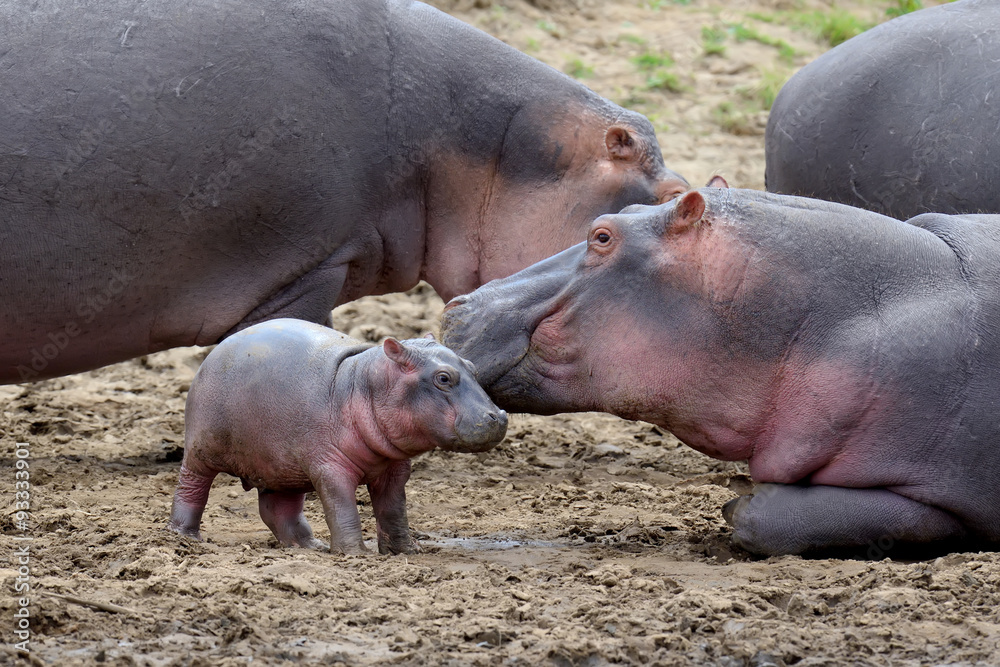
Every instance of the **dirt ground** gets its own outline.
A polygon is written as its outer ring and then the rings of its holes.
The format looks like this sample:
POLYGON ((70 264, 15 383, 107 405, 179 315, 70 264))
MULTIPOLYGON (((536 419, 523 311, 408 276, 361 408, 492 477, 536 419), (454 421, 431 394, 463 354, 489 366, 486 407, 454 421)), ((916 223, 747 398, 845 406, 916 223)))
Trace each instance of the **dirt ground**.
MULTIPOLYGON (((408 491, 410 519, 426 550, 419 555, 348 557, 279 547, 257 516, 255 495, 227 476, 217 478, 203 523, 204 543, 188 541, 164 530, 181 457, 185 392, 206 350, 180 348, 88 373, 31 385, 0 387, 0 477, 7 496, 0 519, 8 555, 29 544, 31 654, 19 659, 13 649, 17 567, 13 557, 0 563, 0 664, 102 665, 607 665, 1000 665, 1000 555, 967 553, 919 562, 892 561, 874 544, 868 560, 752 559, 730 545, 720 506, 749 487, 744 466, 702 457, 655 427, 596 414, 541 417, 514 415, 504 444, 479 456, 435 452, 416 460, 408 491), (26 532, 16 524, 14 506, 15 442, 29 443, 32 519, 26 532)), ((764 0, 745 2, 597 0, 441 0, 437 5, 585 82, 600 93, 649 115, 657 128, 668 165, 698 184, 720 172, 735 186, 763 189, 763 129, 768 99, 787 76, 831 45, 816 32, 814 9, 868 23, 884 19, 889 2, 764 0)), ((365 299, 336 310, 336 327, 360 338, 410 337, 436 330, 442 302, 423 285, 408 294, 365 299)), ((319 501, 310 495, 306 512, 321 538, 326 532, 319 501)), ((363 489, 358 500, 368 540, 375 538, 370 506, 363 489)))

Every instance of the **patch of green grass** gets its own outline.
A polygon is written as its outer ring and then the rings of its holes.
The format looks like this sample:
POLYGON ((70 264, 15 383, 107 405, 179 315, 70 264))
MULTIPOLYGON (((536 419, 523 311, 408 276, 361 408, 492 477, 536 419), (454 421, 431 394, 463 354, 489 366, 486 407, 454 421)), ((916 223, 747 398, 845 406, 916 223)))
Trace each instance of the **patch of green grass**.
POLYGON ((583 61, 578 58, 574 58, 568 62, 564 68, 565 73, 572 77, 579 79, 589 78, 594 75, 594 71, 593 67, 587 66, 583 61))
POLYGON ((741 96, 753 103, 760 110, 769 110, 772 106, 780 89, 788 79, 790 74, 786 71, 774 70, 762 70, 760 80, 751 87, 740 89, 741 96))
POLYGON ((755 115, 743 105, 738 105, 730 101, 724 101, 717 105, 712 111, 713 120, 725 131, 737 135, 744 135, 759 134, 755 115))
POLYGON ((670 54, 645 51, 631 60, 638 68, 646 73, 646 89, 657 89, 668 90, 672 92, 682 92, 685 88, 676 73, 670 70, 675 63, 670 54))
POLYGON ((530 37, 526 40, 525 49, 526 52, 537 52, 540 48, 540 44, 538 40, 530 37))
POLYGON ((628 33, 624 33, 618 36, 618 40, 621 41, 641 46, 645 45, 648 41, 646 39, 640 36, 628 33))
POLYGON ((720 28, 706 26, 701 27, 701 33, 703 50, 706 55, 722 55, 726 52, 724 43, 726 36, 726 31, 720 28))
POLYGON ((651 89, 661 89, 673 92, 683 92, 685 88, 676 73, 661 69, 650 73, 647 77, 647 87, 651 89))
MULTIPOLYGON (((754 12, 746 13, 747 17, 764 23, 788 25, 796 29, 811 32, 815 36, 828 43, 831 47, 839 44, 874 26, 845 10, 839 9, 831 9, 826 11, 789 11, 770 14, 754 12)), ((897 0, 901 4, 908 3, 915 0, 897 0)))
POLYGON ((539 29, 545 32, 554 37, 559 38, 561 34, 557 26, 551 22, 546 20, 539 20, 536 25, 539 29))
POLYGON ((923 4, 921 0, 896 0, 895 5, 886 9, 886 15, 893 18, 918 10, 923 9, 923 4))
POLYGON ((874 26, 843 10, 836 9, 826 13, 816 12, 820 17, 818 30, 821 37, 827 41, 832 46, 836 46, 874 26))
POLYGON ((649 71, 660 68, 670 67, 674 65, 674 61, 669 54, 652 52, 653 51, 645 51, 630 60, 641 69, 649 71))
POLYGON ((727 30, 738 42, 749 41, 756 41, 762 44, 776 48, 781 59, 787 62, 792 62, 798 53, 795 49, 784 40, 767 35, 760 32, 754 27, 745 25, 741 23, 727 25, 727 30))
POLYGON ((751 86, 737 89, 738 97, 722 102, 712 110, 713 119, 724 131, 738 135, 758 135, 762 133, 761 113, 770 109, 779 91, 789 77, 789 70, 761 70, 759 81, 751 86))

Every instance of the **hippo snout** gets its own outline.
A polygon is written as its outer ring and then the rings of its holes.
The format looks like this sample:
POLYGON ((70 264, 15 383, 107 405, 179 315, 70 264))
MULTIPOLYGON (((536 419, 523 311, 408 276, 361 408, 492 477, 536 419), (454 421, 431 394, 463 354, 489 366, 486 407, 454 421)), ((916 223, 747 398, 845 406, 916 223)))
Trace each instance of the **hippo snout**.
POLYGON ((467 415, 457 420, 455 427, 458 440, 449 449, 459 452, 479 452, 491 449, 501 442, 506 434, 508 420, 506 411, 496 408, 476 415, 467 415))

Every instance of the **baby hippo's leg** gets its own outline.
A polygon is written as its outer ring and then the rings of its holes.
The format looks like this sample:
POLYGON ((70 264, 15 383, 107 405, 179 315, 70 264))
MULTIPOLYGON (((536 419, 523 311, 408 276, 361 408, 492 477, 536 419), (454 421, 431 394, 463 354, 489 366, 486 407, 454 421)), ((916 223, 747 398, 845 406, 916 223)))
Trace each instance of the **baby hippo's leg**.
POLYGON ((411 469, 410 460, 392 462, 383 474, 368 484, 377 530, 379 552, 383 554, 415 553, 420 551, 419 543, 410 534, 406 510, 405 485, 409 478, 411 469))
POLYGON ((182 461, 168 528, 174 532, 200 540, 200 524, 216 472, 201 473, 192 471, 187 465, 187 461, 182 461))
POLYGON ((361 479, 338 468, 330 467, 321 471, 312 481, 323 505, 325 516, 331 535, 330 551, 348 554, 362 554, 369 553, 369 549, 364 545, 360 518, 357 508, 356 491, 361 479))
POLYGON ((900 544, 924 544, 965 537, 964 527, 948 513, 885 489, 859 489, 830 486, 798 486, 778 484, 761 484, 756 487, 753 494, 742 496, 726 504, 723 509, 724 518, 734 527, 733 542, 752 553, 767 555, 799 554, 822 549, 862 547, 876 545, 881 554, 900 544))
POLYGON ((305 494, 280 492, 261 489, 258 492, 259 515, 282 545, 316 549, 326 549, 327 545, 314 537, 303 511, 305 494))

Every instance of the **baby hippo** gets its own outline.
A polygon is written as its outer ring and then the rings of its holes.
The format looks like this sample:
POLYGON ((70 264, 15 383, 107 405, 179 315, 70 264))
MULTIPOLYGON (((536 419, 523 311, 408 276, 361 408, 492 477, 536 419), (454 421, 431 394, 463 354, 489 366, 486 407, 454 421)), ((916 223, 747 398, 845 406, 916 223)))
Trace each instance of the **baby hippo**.
POLYGON ((199 526, 214 477, 221 471, 240 477, 246 490, 257 487, 260 516, 281 543, 311 548, 327 546, 314 537, 303 513, 305 492, 317 490, 331 534, 331 550, 351 554, 366 553, 356 503, 356 488, 365 482, 370 492, 380 554, 419 552, 419 545, 410 535, 406 513, 404 486, 410 475, 410 459, 437 446, 450 451, 477 452, 491 449, 505 437, 507 414, 493 404, 476 380, 473 365, 430 338, 400 342, 390 338, 374 348, 323 326, 292 319, 277 319, 250 327, 221 342, 205 359, 192 383, 187 401, 185 450, 169 526, 173 531, 200 539, 199 526))

